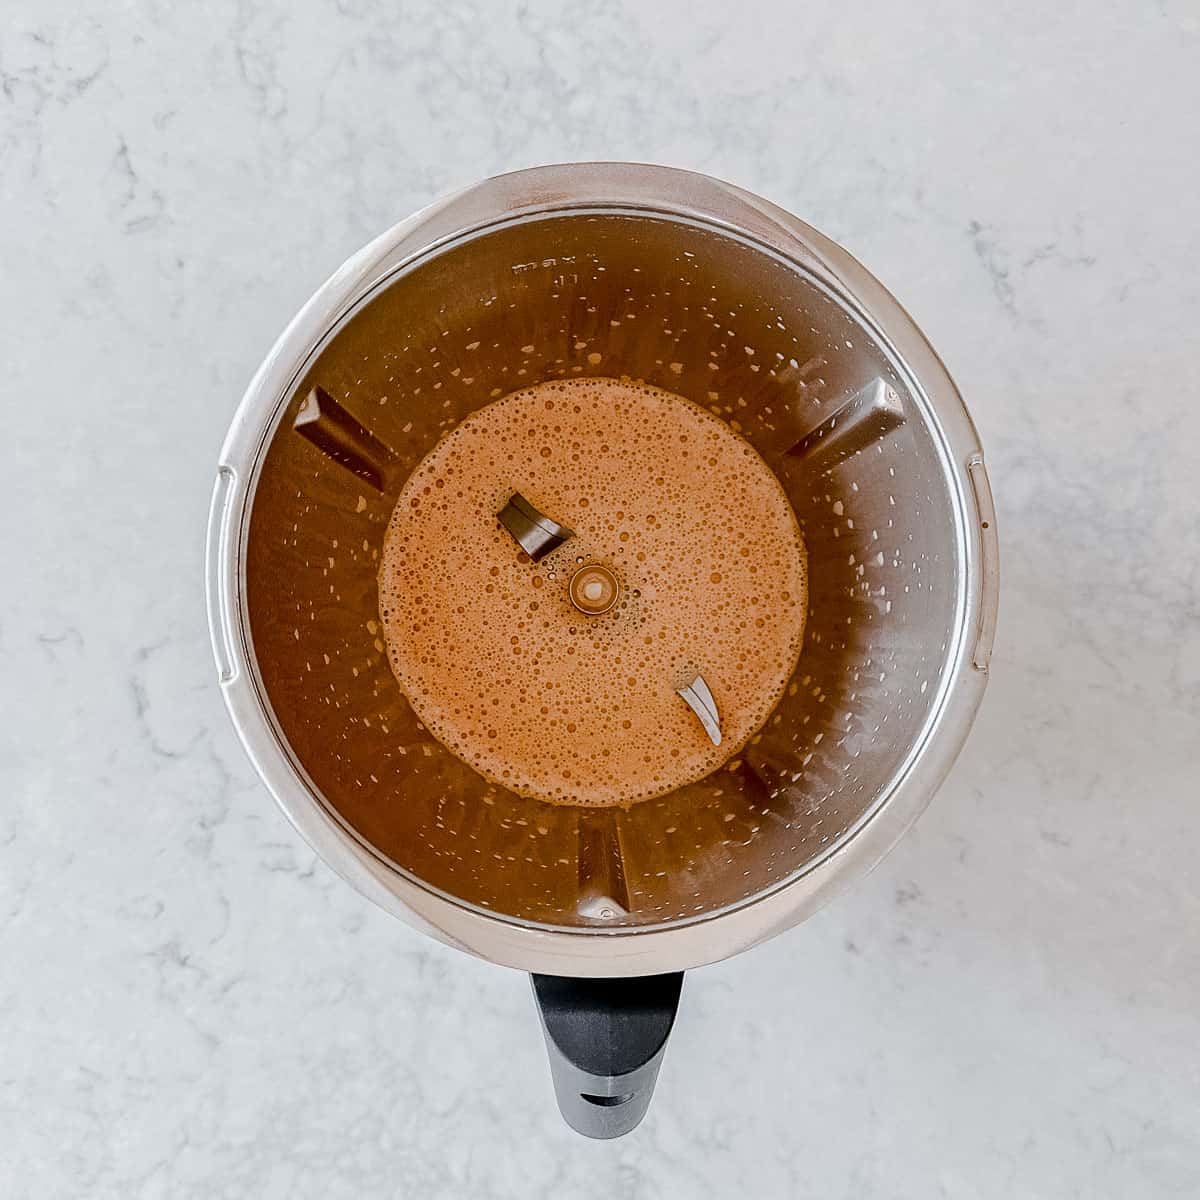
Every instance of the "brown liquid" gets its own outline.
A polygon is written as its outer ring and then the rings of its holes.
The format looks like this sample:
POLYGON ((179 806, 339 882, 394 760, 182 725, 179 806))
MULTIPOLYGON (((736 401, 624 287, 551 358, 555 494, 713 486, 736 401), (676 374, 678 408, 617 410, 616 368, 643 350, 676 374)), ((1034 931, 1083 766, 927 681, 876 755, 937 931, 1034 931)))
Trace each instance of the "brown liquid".
POLYGON ((613 805, 659 795, 701 778, 732 757, 765 722, 795 669, 807 614, 806 553, 794 515, 775 477, 754 450, 722 421, 689 401, 652 387, 608 378, 545 383, 508 395, 470 415, 423 459, 401 492, 387 532, 379 578, 381 609, 391 666, 420 719, 439 740, 487 778, 523 795, 558 803, 613 805), (538 564, 522 552, 495 516, 515 491, 544 513, 576 534, 538 564), (601 616, 586 616, 570 603, 567 584, 574 571, 591 562, 609 566, 619 581, 620 599, 601 616), (723 742, 715 747, 677 691, 700 673, 719 708, 723 742))

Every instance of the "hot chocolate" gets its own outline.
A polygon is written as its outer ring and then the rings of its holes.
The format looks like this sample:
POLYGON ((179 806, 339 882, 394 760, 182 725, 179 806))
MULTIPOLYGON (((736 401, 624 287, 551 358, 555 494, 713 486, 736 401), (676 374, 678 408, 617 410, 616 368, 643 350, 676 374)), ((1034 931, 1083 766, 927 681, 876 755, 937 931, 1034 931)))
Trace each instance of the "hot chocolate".
POLYGON ((792 509, 768 465, 727 423, 680 396, 627 380, 592 378, 548 382, 510 394, 476 411, 434 446, 403 487, 386 534, 379 580, 380 606, 391 665, 417 715, 438 739, 486 777, 520 794, 556 803, 615 805, 659 795, 702 777, 733 756, 768 719, 795 668, 803 637, 807 595, 805 548, 792 509), (496 518, 515 492, 573 533, 561 546, 534 563, 496 518), (679 695, 699 675, 707 683, 719 713, 719 746, 679 695))

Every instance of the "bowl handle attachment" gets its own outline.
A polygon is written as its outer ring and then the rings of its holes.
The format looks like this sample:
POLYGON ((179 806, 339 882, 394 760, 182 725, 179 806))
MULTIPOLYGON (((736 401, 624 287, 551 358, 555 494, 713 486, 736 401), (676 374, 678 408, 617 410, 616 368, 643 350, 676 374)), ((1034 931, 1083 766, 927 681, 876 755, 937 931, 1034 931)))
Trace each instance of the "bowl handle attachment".
POLYGON ((622 1136, 637 1126, 647 1111, 679 1003, 683 972, 638 977, 585 979, 533 974, 531 980, 545 1037, 554 1087, 561 1114, 569 1126, 585 1136, 604 1140, 622 1136))

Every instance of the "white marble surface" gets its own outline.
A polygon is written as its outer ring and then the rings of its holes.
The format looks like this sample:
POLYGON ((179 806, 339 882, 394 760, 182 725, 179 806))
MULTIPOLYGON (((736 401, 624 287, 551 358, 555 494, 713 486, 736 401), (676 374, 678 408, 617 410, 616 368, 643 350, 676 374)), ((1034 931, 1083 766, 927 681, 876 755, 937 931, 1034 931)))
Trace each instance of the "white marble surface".
POLYGON ((4 375, 0 782, 0 1193, 6 1197, 686 1198, 1189 1197, 1200 1194, 1200 526, 1198 425, 1200 12, 1191 0, 989 4, 446 2, 130 2, 106 6, 9 0, 0 34, 0 340, 4 375), (294 838, 243 760, 217 696, 203 612, 200 558, 212 470, 227 421, 256 362, 313 287, 365 239, 443 190, 516 165, 587 156, 665 161, 734 179, 798 212, 857 252, 912 310, 955 373, 981 427, 1001 514, 1004 591, 992 686, 970 746, 919 827, 873 876, 801 929, 732 962, 694 973, 650 1118, 622 1143, 588 1144, 559 1125, 525 978, 426 942, 359 899, 294 838))

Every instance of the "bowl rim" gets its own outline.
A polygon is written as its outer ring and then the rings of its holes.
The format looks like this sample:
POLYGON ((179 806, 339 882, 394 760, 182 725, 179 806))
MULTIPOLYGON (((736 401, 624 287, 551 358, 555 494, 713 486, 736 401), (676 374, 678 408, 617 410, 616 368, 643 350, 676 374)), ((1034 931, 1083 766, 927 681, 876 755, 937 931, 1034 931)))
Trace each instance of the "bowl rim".
POLYGON ((998 600, 997 527, 978 434, 948 371, 906 311, 851 254, 796 217, 733 184, 674 168, 628 163, 572 163, 537 167, 493 177, 447 196, 392 227, 348 259, 312 296, 282 333, 245 389, 220 455, 208 529, 206 580, 209 621, 223 699, 251 762, 295 829, 336 872, 378 905, 440 941, 509 967, 559 975, 627 976, 685 969, 726 958, 802 921, 853 879, 865 874, 890 850, 929 802, 963 745, 985 689, 998 600), (259 465, 287 404, 310 363, 337 330, 396 277, 457 242, 516 221, 592 210, 636 213, 705 226, 760 246, 805 271, 877 337, 925 411, 954 505, 960 564, 953 634, 937 696, 909 753, 880 797, 829 849, 771 887, 711 913, 658 925, 606 928, 541 925, 481 908, 429 885, 381 855, 337 814, 294 756, 265 698, 249 636, 245 603, 244 550, 259 465))

